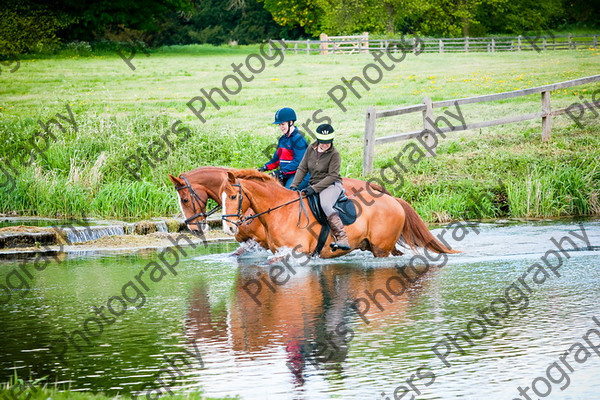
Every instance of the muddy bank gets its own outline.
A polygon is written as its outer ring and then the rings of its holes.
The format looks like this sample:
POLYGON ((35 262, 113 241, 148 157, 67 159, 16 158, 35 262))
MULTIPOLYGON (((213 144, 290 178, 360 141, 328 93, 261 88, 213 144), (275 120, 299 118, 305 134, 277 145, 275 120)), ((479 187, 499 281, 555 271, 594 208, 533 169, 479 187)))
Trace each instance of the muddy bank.
POLYGON ((135 251, 143 249, 158 249, 173 246, 177 243, 181 243, 182 245, 234 241, 234 238, 225 234, 220 230, 212 229, 203 236, 198 236, 188 232, 157 232, 147 233, 151 228, 140 234, 135 233, 131 234, 109 235, 87 241, 75 243, 69 243, 64 235, 60 234, 55 228, 18 226, 0 229, 0 260, 24 259, 34 257, 39 255, 54 256, 66 255, 72 253, 103 251, 135 251))

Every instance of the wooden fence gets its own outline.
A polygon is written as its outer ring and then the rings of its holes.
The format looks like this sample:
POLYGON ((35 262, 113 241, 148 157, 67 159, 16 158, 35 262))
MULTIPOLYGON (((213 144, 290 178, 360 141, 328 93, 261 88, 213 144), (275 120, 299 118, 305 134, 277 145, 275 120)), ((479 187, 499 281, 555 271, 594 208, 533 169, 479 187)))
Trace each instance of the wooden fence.
POLYGON ((397 39, 389 39, 369 40, 367 32, 357 36, 328 36, 322 33, 319 40, 288 40, 282 39, 286 45, 286 51, 296 54, 326 54, 345 53, 349 54, 364 53, 377 50, 388 49, 393 52, 408 51, 416 53, 495 52, 518 51, 568 50, 587 49, 598 49, 598 34, 592 35, 561 35, 500 37, 472 38, 468 37, 458 38, 423 38, 417 37, 397 39))
POLYGON ((358 36, 329 36, 323 33, 320 36, 320 54, 339 53, 369 53, 369 36, 368 32, 363 32, 363 34, 358 36))
MULTIPOLYGON (((542 140, 547 142, 550 138, 552 117, 563 114, 567 111, 569 107, 552 110, 550 102, 550 93, 555 90, 596 82, 600 81, 600 74, 588 77, 521 90, 456 99, 432 102, 430 98, 425 98, 421 104, 397 108, 392 110, 378 111, 373 107, 369 107, 366 112, 366 119, 364 141, 363 168, 363 175, 372 174, 375 148, 376 145, 421 137, 426 144, 435 151, 435 141, 431 134, 443 134, 447 132, 469 130, 541 118, 542 126, 542 140), (505 117, 499 119, 470 123, 459 126, 436 127, 433 109, 440 108, 507 99, 529 95, 541 92, 541 111, 537 112, 505 117), (384 137, 375 137, 376 121, 379 118, 408 114, 421 111, 423 115, 423 129, 384 137)), ((598 106, 586 101, 579 104, 578 112, 598 106)))

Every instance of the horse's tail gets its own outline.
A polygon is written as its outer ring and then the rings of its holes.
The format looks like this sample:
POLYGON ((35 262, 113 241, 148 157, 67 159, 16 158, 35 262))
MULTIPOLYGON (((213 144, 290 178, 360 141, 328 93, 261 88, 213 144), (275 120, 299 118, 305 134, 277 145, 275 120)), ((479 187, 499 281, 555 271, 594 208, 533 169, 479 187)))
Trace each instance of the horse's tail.
POLYGON ((424 247, 437 253, 447 253, 451 254, 460 253, 460 251, 448 248, 433 236, 421 218, 411 205, 404 200, 399 198, 396 198, 403 208, 405 212, 405 221, 402 233, 402 238, 409 247, 414 250, 415 247, 424 247))

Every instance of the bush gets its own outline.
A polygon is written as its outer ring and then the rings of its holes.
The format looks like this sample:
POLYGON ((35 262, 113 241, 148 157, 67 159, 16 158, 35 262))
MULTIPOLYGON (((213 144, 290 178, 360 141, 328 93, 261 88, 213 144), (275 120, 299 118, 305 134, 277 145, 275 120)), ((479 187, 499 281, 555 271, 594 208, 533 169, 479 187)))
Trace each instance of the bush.
POLYGON ((13 3, 0 10, 0 56, 6 56, 14 54, 20 54, 33 51, 53 52, 58 48, 59 40, 57 36, 58 32, 72 23, 74 20, 68 17, 60 16, 54 14, 47 9, 41 6, 35 8, 29 4, 19 3, 13 3))

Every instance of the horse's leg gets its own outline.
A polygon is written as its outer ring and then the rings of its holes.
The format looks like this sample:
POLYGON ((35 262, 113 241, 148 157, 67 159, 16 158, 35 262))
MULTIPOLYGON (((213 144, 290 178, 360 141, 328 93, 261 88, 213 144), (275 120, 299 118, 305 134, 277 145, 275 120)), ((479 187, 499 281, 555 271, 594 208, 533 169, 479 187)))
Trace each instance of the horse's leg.
POLYGON ((402 252, 396 249, 396 242, 400 236, 404 222, 404 211, 400 205, 392 198, 386 196, 381 199, 372 207, 365 209, 365 215, 371 223, 369 225, 368 239, 371 247, 371 251, 375 257, 387 257, 391 254, 395 256, 402 255, 402 252), (382 224, 380 221, 386 221, 382 224))
POLYGON ((368 240, 367 239, 363 239, 359 244, 357 248, 360 250, 365 251, 371 251, 371 246, 368 240))
POLYGON ((232 256, 240 256, 246 253, 251 251, 255 251, 259 249, 264 249, 264 248, 260 243, 253 239, 248 239, 241 242, 240 241, 240 245, 232 254, 232 256))
MULTIPOLYGON (((372 252, 373 253, 375 257, 387 257, 389 253, 387 250, 380 248, 376 246, 372 246, 370 242, 366 239, 363 239, 360 243, 358 247, 359 250, 368 251, 372 252)), ((391 253, 395 256, 404 254, 395 248, 391 253)))
POLYGON ((398 249, 396 248, 394 248, 391 253, 393 257, 394 256, 402 256, 404 253, 398 249))
POLYGON ((247 249, 244 247, 240 245, 232 254, 232 256, 237 257, 241 256, 242 255, 247 252, 247 249))
POLYGON ((373 253, 374 257, 380 258, 383 257, 388 257, 390 253, 390 251, 380 247, 373 245, 371 245, 371 252, 373 253))

